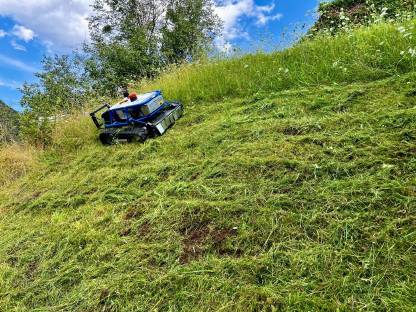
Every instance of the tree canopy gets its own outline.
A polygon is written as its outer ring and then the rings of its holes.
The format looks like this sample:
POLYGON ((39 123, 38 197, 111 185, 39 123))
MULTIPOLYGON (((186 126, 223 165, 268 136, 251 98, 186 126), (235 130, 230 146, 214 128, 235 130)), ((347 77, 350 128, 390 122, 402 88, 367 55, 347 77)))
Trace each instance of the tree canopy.
POLYGON ((170 64, 194 60, 204 54, 221 28, 221 24, 214 12, 212 0, 130 0, 126 1, 110 0, 95 0, 93 7, 93 13, 89 20, 89 24, 92 43, 86 49, 90 56, 86 66, 93 80, 97 82, 96 87, 114 91, 117 87, 124 86, 130 81, 136 80, 144 77, 151 78, 155 76, 166 66, 170 64))

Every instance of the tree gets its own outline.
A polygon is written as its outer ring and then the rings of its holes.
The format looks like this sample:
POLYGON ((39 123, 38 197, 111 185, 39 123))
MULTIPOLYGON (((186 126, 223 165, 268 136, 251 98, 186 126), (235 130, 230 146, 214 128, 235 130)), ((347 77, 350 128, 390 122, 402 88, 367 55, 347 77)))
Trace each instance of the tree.
POLYGON ((113 42, 106 43, 102 42, 97 42, 92 45, 86 46, 84 50, 88 56, 85 62, 85 68, 91 79, 94 89, 101 93, 115 95, 119 87, 125 88, 131 82, 144 77, 151 78, 163 67, 155 45, 151 42, 146 40, 143 32, 137 31, 135 35, 130 37, 125 43, 113 42))
POLYGON ((111 42, 126 43, 132 37, 136 36, 138 31, 144 34, 147 41, 155 38, 160 28, 163 24, 164 16, 167 4, 169 0, 127 0, 123 1, 115 0, 95 0, 92 7, 94 14, 89 18, 90 35, 95 43, 105 41, 108 43, 111 42))
POLYGON ((170 0, 166 12, 165 22, 161 30, 162 34, 162 53, 167 63, 179 63, 185 60, 190 61, 201 56, 212 42, 218 33, 220 22, 213 12, 213 4, 211 1, 201 0, 186 1, 180 0, 170 0))
POLYGON ((214 13, 212 0, 128 0, 124 1, 114 0, 95 0, 93 7, 94 12, 89 21, 90 31, 92 42, 85 50, 91 56, 85 65, 93 80, 97 81, 97 87, 114 93, 118 86, 125 87, 131 81, 135 81, 143 77, 152 78, 159 73, 161 69, 170 64, 193 60, 201 55, 211 43, 220 29, 220 22, 214 13))
POLYGON ((44 57, 42 62, 43 70, 35 75, 40 81, 37 83, 25 83, 20 90, 22 94, 21 104, 25 110, 21 115, 20 120, 20 133, 23 139, 31 143, 45 145, 49 142, 49 137, 53 128, 51 124, 53 115, 69 113, 75 110, 82 108, 89 93, 90 89, 88 82, 82 68, 83 64, 82 60, 77 56, 73 57, 57 55, 53 57, 44 57))
POLYGON ((50 116, 58 112, 69 112, 83 106, 86 94, 87 86, 87 81, 82 73, 82 64, 77 57, 71 59, 70 57, 65 55, 61 56, 56 55, 53 57, 45 57, 42 61, 43 70, 34 75, 39 79, 39 83, 25 83, 20 90, 22 94, 21 104, 25 109, 43 116, 50 116))

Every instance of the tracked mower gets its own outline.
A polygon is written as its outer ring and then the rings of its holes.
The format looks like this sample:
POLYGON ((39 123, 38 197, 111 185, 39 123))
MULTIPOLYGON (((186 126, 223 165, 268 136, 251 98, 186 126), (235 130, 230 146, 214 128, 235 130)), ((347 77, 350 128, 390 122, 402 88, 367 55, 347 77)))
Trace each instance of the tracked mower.
POLYGON ((94 123, 100 132, 99 138, 103 145, 109 145, 121 142, 143 142, 150 137, 162 135, 183 115, 183 107, 181 103, 177 102, 169 102, 164 100, 161 91, 156 91, 136 96, 130 100, 119 103, 112 106, 105 104, 90 114, 94 123))

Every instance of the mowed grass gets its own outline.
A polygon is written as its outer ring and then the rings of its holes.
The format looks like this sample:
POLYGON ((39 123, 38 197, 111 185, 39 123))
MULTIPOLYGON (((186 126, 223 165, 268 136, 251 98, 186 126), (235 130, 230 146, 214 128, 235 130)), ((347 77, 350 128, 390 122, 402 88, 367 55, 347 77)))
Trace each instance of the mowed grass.
POLYGON ((162 87, 168 97, 184 99, 186 115, 163 136, 145 143, 104 147, 97 141, 97 132, 89 118, 81 115, 61 124, 54 135, 49 148, 36 154, 31 148, 29 165, 22 156, 10 159, 10 150, 1 152, 2 170, 14 163, 13 171, 0 175, 0 311, 319 311, 414 311, 416 304, 416 76, 411 55, 399 53, 410 41, 395 26, 382 24, 335 38, 303 43, 281 54, 248 56, 241 59, 181 68, 178 73, 169 73, 144 88, 162 87), (344 41, 353 41, 356 35, 363 53, 345 54, 341 60, 356 66, 356 75, 339 69, 339 55, 322 54, 321 59, 308 48, 342 52, 347 45, 334 46, 344 41), (290 68, 285 79, 268 80, 264 69, 275 59, 278 68, 290 68), (391 47, 379 54, 373 54, 371 37, 380 46, 391 47), (255 64, 260 68, 256 77, 242 71, 255 64), (240 88, 229 88, 227 83, 235 79, 240 88), (390 42, 381 44, 384 34, 389 34, 390 42), (245 68, 247 59, 255 60, 245 68))
POLYGON ((0 250, 0 308, 5 311, 134 311, 167 310, 175 311, 320 310, 380 310, 413 311, 416 303, 416 201, 416 154, 416 74, 411 74, 372 83, 299 89, 277 93, 270 97, 250 97, 217 103, 186 107, 186 115, 164 136, 139 145, 100 146, 90 122, 86 117, 62 128, 53 148, 42 155, 39 169, 12 183, 1 191, 0 250), (72 134, 73 126, 83 130, 72 134))

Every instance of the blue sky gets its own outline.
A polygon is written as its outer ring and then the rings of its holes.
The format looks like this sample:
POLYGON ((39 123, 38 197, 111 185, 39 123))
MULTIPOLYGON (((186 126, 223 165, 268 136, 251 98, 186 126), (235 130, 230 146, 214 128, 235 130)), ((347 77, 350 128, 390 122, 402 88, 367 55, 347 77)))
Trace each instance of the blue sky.
MULTIPOLYGON (((86 18, 90 13, 91 0, 0 0, 0 99, 20 111, 19 100, 21 96, 17 89, 25 81, 32 82, 37 80, 33 74, 41 68, 40 62, 43 55, 58 53, 69 53, 73 49, 79 48, 82 43, 88 40, 88 31, 86 18)), ((224 22, 224 28, 223 35, 215 40, 216 47, 222 52, 229 53, 235 50, 246 52, 261 48, 271 50, 289 45, 293 38, 293 29, 300 29, 303 24, 309 26, 313 23, 315 16, 314 12, 321 0, 216 0, 216 12, 224 22), (282 35, 290 37, 282 42, 282 35)))

